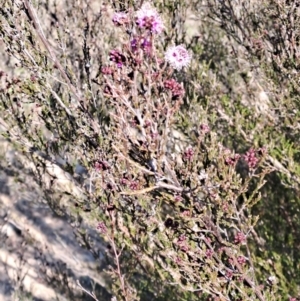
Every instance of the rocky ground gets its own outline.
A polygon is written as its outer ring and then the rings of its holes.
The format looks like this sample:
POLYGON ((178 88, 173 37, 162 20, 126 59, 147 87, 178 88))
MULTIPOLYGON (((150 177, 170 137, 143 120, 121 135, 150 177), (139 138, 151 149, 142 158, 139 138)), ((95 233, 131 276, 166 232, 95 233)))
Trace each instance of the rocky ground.
MULTIPOLYGON (((19 155, 8 142, 2 139, 0 143, 0 300, 37 300, 41 301, 60 300, 94 300, 86 294, 82 292, 76 282, 79 281, 83 287, 90 291, 95 291, 99 300, 110 300, 110 296, 104 288, 106 284, 104 269, 100 266, 101 260, 89 251, 81 247, 76 239, 76 227, 67 222, 65 218, 53 213, 44 198, 41 190, 30 172, 20 163, 19 155)), ((101 251, 98 256, 101 257, 101 251)))

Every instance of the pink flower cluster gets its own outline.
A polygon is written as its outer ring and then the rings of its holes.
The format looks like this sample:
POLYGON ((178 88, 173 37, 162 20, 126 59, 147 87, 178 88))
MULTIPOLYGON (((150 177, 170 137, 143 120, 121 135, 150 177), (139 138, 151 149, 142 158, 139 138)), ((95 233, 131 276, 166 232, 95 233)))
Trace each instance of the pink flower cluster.
POLYGON ((118 12, 114 14, 112 19, 113 23, 117 26, 121 26, 129 23, 129 19, 127 14, 123 12, 118 12))
POLYGON ((178 245, 181 251, 186 252, 189 250, 189 247, 186 240, 186 238, 183 234, 181 235, 180 235, 177 241, 177 245, 178 245))
POLYGON ((225 150, 225 154, 227 155, 228 154, 225 159, 225 163, 230 166, 235 166, 239 159, 240 159, 241 155, 237 154, 231 154, 231 151, 229 150, 225 150))
POLYGON ((139 37, 132 39, 130 43, 131 43, 131 49, 134 53, 135 52, 139 49, 141 49, 146 52, 144 53, 151 54, 152 46, 152 44, 150 40, 142 37, 139 37))
MULTIPOLYGON (((136 24, 141 30, 141 36, 133 38, 130 43, 131 45, 131 50, 135 53, 138 49, 142 49, 146 54, 151 54, 152 50, 153 43, 152 39, 153 35, 157 35, 163 33, 164 27, 162 19, 155 8, 148 2, 145 2, 142 6, 136 13, 136 24)), ((184 67, 186 67, 190 64, 191 58, 190 54, 183 45, 179 45, 170 47, 165 53, 165 59, 174 69, 180 70, 184 67)), ((129 17, 126 13, 122 12, 116 12, 112 19, 113 23, 117 26, 120 26, 129 24, 129 17)), ((125 62, 125 57, 119 52, 113 49, 110 54, 110 60, 116 63, 119 68, 123 66, 125 62)), ((179 89, 173 93, 175 97, 179 97, 184 93, 183 89, 179 89)))
POLYGON ((251 169, 255 168, 259 160, 256 156, 256 151, 252 148, 250 149, 249 149, 247 153, 243 156, 244 159, 247 163, 250 169, 251 169))
POLYGON ((103 66, 101 69, 102 74, 106 75, 110 75, 113 74, 113 69, 112 68, 107 66, 103 66))
POLYGON ((210 127, 206 124, 201 124, 200 127, 199 127, 202 134, 205 134, 210 132, 210 127))
POLYGON ((105 234, 107 232, 107 228, 104 222, 99 222, 97 226, 97 229, 100 233, 105 234))
POLYGON ((194 150, 190 147, 188 147, 185 151, 183 155, 183 158, 186 160, 191 161, 193 157, 194 153, 194 150))
POLYGON ((244 244, 246 241, 246 237, 242 232, 238 232, 235 236, 234 239, 234 243, 237 244, 244 244))
POLYGON ((137 190, 138 188, 139 183, 136 181, 131 181, 129 185, 129 188, 132 190, 137 190))
POLYGON ((97 172, 98 171, 102 170, 104 171, 110 169, 110 166, 108 162, 101 160, 97 160, 99 161, 96 161, 94 166, 97 172))
POLYGON ((212 258, 212 257, 214 253, 215 252, 211 249, 207 249, 205 253, 205 256, 208 258, 212 258))
POLYGON ((243 256, 238 256, 237 261, 240 265, 244 265, 246 263, 247 259, 243 256))
POLYGON ((126 59, 125 57, 120 51, 116 50, 111 50, 110 53, 110 61, 111 61, 115 62, 118 68, 121 68, 126 61, 126 59))
POLYGON ((179 45, 177 46, 173 46, 168 49, 165 54, 165 60, 174 68, 178 70, 180 70, 184 67, 187 67, 190 63, 191 59, 191 55, 189 53, 183 45, 179 45))
POLYGON ((140 10, 137 11, 136 16, 136 23, 140 28, 144 28, 150 31, 151 33, 158 34, 162 33, 164 26, 161 18, 155 8, 152 7, 150 3, 146 2, 148 3, 143 4, 140 10))
POLYGON ((179 83, 174 79, 169 79, 171 80, 166 80, 164 83, 164 87, 172 92, 172 97, 177 98, 182 97, 184 95, 185 91, 182 85, 179 83))

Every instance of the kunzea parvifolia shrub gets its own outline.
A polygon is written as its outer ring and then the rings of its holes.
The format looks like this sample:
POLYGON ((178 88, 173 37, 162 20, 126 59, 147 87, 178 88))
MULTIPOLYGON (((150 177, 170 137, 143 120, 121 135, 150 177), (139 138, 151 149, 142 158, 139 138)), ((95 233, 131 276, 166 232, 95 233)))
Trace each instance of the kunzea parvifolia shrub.
POLYGON ((2 4, 1 36, 7 52, 15 61, 15 76, 1 72, 1 105, 3 134, 20 146, 23 153, 35 163, 34 171, 51 206, 68 216, 80 214, 86 225, 93 226, 109 246, 108 256, 114 260, 110 272, 113 280, 111 288, 116 300, 139 300, 146 289, 159 299, 172 287, 178 294, 167 296, 174 301, 178 295, 184 300, 278 300, 276 277, 268 274, 257 276, 257 268, 252 258, 251 246, 255 244, 256 234, 254 229, 259 217, 252 215, 251 208, 261 200, 260 190, 265 183, 264 177, 273 170, 265 162, 267 147, 251 148, 240 154, 224 146, 220 136, 212 130, 204 111, 193 111, 194 127, 185 126, 182 132, 182 107, 187 101, 186 89, 191 89, 184 73, 194 64, 192 51, 184 45, 170 41, 167 47, 163 47, 162 38, 168 41, 165 18, 150 2, 130 5, 113 13, 108 27, 101 15, 109 15, 109 5, 102 2, 102 14, 85 14, 97 8, 94 2, 78 3, 68 9, 65 18, 55 14, 47 17, 47 3, 38 8, 45 13, 44 23, 52 26, 46 35, 36 9, 31 2, 24 0, 10 5, 2 4), (97 27, 98 21, 103 23, 103 37, 97 27), (120 40, 113 39, 115 31, 119 32, 120 40), (79 175, 79 168, 85 170, 85 175, 79 175), (77 28, 71 24, 79 19, 77 28), (13 23, 18 18, 23 22, 13 23), (62 26, 67 19, 67 28, 62 26), (56 41, 60 47, 54 47, 56 41))

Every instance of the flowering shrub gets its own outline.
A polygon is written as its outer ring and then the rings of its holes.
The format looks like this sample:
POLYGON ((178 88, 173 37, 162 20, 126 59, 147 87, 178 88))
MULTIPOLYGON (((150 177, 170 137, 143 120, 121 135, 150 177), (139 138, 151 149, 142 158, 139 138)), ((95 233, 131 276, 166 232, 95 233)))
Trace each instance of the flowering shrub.
MULTIPOLYGON (((25 0, 22 5, 18 2, 14 3, 14 10, 2 10, 1 35, 7 52, 17 63, 9 62, 12 69, 20 68, 22 72, 15 76, 1 72, 2 83, 1 105, 3 134, 17 143, 36 165, 34 171, 51 206, 59 199, 59 206, 67 217, 75 218, 80 214, 83 227, 94 227, 110 246, 107 257, 111 264, 109 271, 112 280, 110 290, 116 300, 257 300, 261 301, 294 298, 297 292, 294 283, 289 285, 284 271, 277 267, 279 262, 275 247, 272 256, 256 229, 270 231, 258 219, 269 196, 278 201, 270 188, 276 180, 298 191, 299 164, 295 149, 297 133, 290 133, 285 127, 297 128, 290 118, 297 115, 297 111, 288 111, 296 104, 290 100, 289 110, 281 115, 270 109, 271 102, 250 69, 259 62, 273 61, 275 74, 258 68, 258 76, 275 95, 280 77, 275 70, 288 74, 295 66, 288 59, 285 52, 260 28, 250 5, 241 11, 242 2, 234 8, 230 1, 206 1, 206 10, 197 2, 168 1, 156 8, 153 3, 140 1, 133 6, 132 1, 124 1, 124 7, 115 4, 114 10, 105 2, 92 1, 75 5, 67 17, 82 21, 77 29, 63 19, 48 13, 25 0), (200 35, 189 36, 182 27, 190 9, 204 18, 199 24, 200 35), (58 185, 60 177, 49 172, 49 162, 58 166, 72 178, 70 186, 58 185), (43 13, 48 16, 43 27, 37 16, 43 13), (78 166, 86 168, 86 176, 75 173, 78 166), (269 42, 277 54, 269 55, 266 50, 269 42), (247 58, 252 67, 244 66, 245 74, 239 68, 247 58), (12 22, 17 15, 24 21, 16 26, 12 22), (282 136, 273 133, 274 124, 280 128, 282 136), (212 45, 211 35, 221 37, 212 45), (79 30, 79 39, 72 34, 72 30, 79 30), (235 76, 240 79, 238 90, 235 76), (45 175, 50 175, 52 179, 47 182, 45 175), (281 147, 274 147, 279 139, 281 147), (280 161, 292 165, 284 167, 280 161), (207 22, 204 13, 212 19, 207 22)), ((289 266, 295 274, 299 265, 292 269, 291 257, 286 257, 281 266, 289 266)), ((297 92, 296 78, 292 77, 290 89, 297 92)), ((288 48, 289 52, 296 56, 296 49, 288 48)), ((295 230, 295 224, 291 221, 290 228, 295 230)), ((284 91, 285 98, 293 96, 284 91)))

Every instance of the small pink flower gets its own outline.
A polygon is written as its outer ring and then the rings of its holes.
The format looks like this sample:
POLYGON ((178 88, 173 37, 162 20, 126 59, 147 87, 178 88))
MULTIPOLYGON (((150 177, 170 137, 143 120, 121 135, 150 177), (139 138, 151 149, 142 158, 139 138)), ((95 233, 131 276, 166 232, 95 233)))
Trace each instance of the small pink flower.
POLYGON ((115 62, 118 68, 122 68, 123 65, 126 61, 126 59, 124 55, 119 51, 115 49, 113 50, 111 50, 109 55, 110 59, 110 61, 115 62))
POLYGON ((211 242, 211 238, 209 237, 205 237, 204 239, 209 245, 211 242))
POLYGON ((186 236, 182 234, 183 235, 180 235, 177 241, 177 245, 179 246, 181 251, 186 252, 189 250, 188 244, 187 246, 186 236))
POLYGON ((129 184, 129 188, 132 190, 137 190, 138 188, 138 182, 137 181, 133 181, 129 184))
POLYGON ((241 232, 239 232, 235 235, 234 242, 237 244, 245 244, 246 240, 246 236, 241 232))
POLYGON ((183 86, 174 79, 169 79, 171 80, 166 80, 164 83, 164 87, 169 90, 171 91, 172 95, 173 98, 177 98, 183 96, 185 92, 183 86))
POLYGON ((125 178, 121 178, 120 180, 120 184, 123 185, 127 185, 128 184, 128 180, 125 178))
POLYGON ((214 253, 215 252, 211 249, 207 249, 209 250, 206 250, 205 255, 207 258, 212 258, 212 257, 214 253))
POLYGON ((224 202, 222 205, 222 209, 225 213, 226 212, 228 211, 228 207, 229 207, 227 202, 224 202))
POLYGON ((225 249, 225 247, 220 247, 218 250, 219 253, 223 253, 225 249))
POLYGON ((100 233, 105 234, 107 232, 107 228, 104 222, 99 222, 97 226, 97 229, 100 233))
POLYGON ((189 210, 186 210, 182 212, 181 215, 181 216, 185 217, 189 217, 191 213, 189 210))
POLYGON ((204 134, 209 133, 210 129, 210 127, 206 124, 201 124, 200 127, 200 131, 204 134))
POLYGON ((141 28, 144 28, 149 30, 153 33, 155 34, 159 34, 163 31, 164 27, 162 20, 155 8, 152 7, 150 3, 146 2, 148 3, 143 4, 140 10, 138 10, 136 14, 137 18, 136 21, 137 25, 141 28))
POLYGON ((129 21, 127 14, 123 12, 116 12, 113 16, 112 20, 115 25, 117 26, 121 26, 128 23, 129 21))
POLYGON ((152 44, 150 40, 142 37, 138 38, 136 38, 132 39, 130 43, 131 43, 131 48, 133 52, 135 52, 139 49, 142 49, 145 53, 150 54, 151 54, 152 48, 152 44))
POLYGON ((144 124, 144 128, 146 128, 150 126, 151 126, 152 123, 151 120, 147 120, 149 119, 145 120, 144 124))
POLYGON ((187 252, 189 251, 189 247, 187 245, 184 245, 180 246, 181 251, 186 252, 187 252))
POLYGON ((182 201, 182 197, 181 196, 177 194, 177 196, 176 194, 174 198, 175 202, 179 202, 182 201))
POLYGON ((241 156, 242 155, 236 154, 232 154, 230 150, 228 149, 224 149, 225 161, 226 164, 230 166, 235 166, 236 164, 239 160, 241 156))
POLYGON ((178 244, 180 244, 185 241, 186 241, 186 236, 182 234, 181 234, 178 239, 178 244))
POLYGON ((178 70, 182 69, 184 67, 188 66, 191 60, 191 56, 188 51, 187 51, 183 45, 180 45, 171 47, 166 51, 165 56, 165 60, 170 63, 170 65, 174 68, 178 70))
POLYGON ((110 169, 110 166, 108 162, 101 160, 99 160, 95 162, 94 166, 97 172, 98 171, 102 170, 104 171, 110 169))
POLYGON ((225 276, 227 279, 231 279, 233 276, 233 272, 231 270, 227 270, 225 276))
POLYGON ((243 156, 245 161, 247 162, 250 169, 251 169, 255 168, 259 160, 258 159, 256 156, 256 152, 255 150, 251 148, 247 153, 243 156))
POLYGON ((107 66, 103 66, 101 69, 101 73, 105 75, 109 75, 113 74, 113 69, 112 68, 107 66))
POLYGON ((156 132, 152 131, 150 134, 151 139, 155 140, 159 137, 158 132, 156 132))
POLYGON ((182 264, 182 259, 180 257, 176 257, 175 259, 175 263, 178 265, 182 264))
POLYGON ((193 157, 194 153, 194 150, 190 147, 188 147, 185 151, 183 155, 183 158, 186 160, 191 161, 193 157))
POLYGON ((238 256, 237 261, 240 265, 244 265, 246 262, 246 258, 243 256, 238 256))

